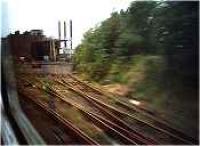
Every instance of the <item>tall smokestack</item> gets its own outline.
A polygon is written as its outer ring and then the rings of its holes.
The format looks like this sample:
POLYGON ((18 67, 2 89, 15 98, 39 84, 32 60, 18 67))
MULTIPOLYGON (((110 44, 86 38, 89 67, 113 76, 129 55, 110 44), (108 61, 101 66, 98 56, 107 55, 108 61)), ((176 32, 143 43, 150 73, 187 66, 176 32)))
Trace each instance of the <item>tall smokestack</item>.
POLYGON ((64 20, 64 41, 65 39, 64 43, 65 49, 67 47, 66 34, 66 22, 64 20))
POLYGON ((71 50, 72 48, 72 20, 70 20, 70 36, 71 44, 70 42, 71 46, 71 50))
POLYGON ((66 39, 66 22, 64 20, 64 39, 66 39))
POLYGON ((62 22, 58 21, 58 32, 59 40, 61 40, 61 23, 62 22))

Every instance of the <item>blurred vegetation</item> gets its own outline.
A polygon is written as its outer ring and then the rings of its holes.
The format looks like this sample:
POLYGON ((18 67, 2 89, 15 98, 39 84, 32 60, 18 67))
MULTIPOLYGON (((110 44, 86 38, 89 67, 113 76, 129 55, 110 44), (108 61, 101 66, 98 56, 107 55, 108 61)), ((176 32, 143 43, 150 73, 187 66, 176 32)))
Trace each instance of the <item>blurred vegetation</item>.
POLYGON ((131 3, 127 10, 122 10, 119 12, 113 12, 110 17, 95 27, 88 30, 85 34, 81 44, 76 48, 76 52, 74 58, 76 72, 84 73, 88 79, 99 82, 103 84, 106 80, 113 84, 115 82, 127 85, 131 88, 131 90, 128 96, 147 100, 152 103, 154 107, 162 109, 162 108, 173 109, 176 105, 178 109, 182 109, 182 113, 185 108, 183 116, 187 116, 189 115, 198 122, 198 38, 198 20, 199 1, 160 1, 137 1, 131 3))

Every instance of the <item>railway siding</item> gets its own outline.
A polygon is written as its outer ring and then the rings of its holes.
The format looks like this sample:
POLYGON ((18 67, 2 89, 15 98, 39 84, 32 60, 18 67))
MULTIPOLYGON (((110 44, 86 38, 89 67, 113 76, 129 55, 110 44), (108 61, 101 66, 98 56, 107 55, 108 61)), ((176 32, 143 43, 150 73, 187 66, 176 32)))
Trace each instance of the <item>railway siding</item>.
MULTIPOLYGON (((132 106, 127 103, 122 101, 117 98, 109 96, 100 90, 101 89, 94 88, 87 84, 81 81, 69 74, 64 75, 46 74, 39 74, 31 76, 31 78, 24 73, 22 80, 23 84, 27 81, 26 86, 31 90, 31 88, 37 88, 43 92, 47 94, 47 96, 58 97, 59 100, 56 97, 57 103, 60 99, 60 103, 56 105, 56 111, 61 104, 63 107, 63 102, 68 105, 75 107, 80 112, 84 113, 86 115, 86 119, 93 123, 95 125, 106 133, 104 137, 110 137, 107 139, 111 139, 116 136, 121 140, 116 142, 124 144, 184 144, 190 144, 195 143, 195 140, 189 137, 183 133, 171 127, 164 121, 164 122, 158 118, 148 114, 147 112, 132 106), (106 131, 106 129, 110 129, 111 132, 106 131)), ((69 118, 65 110, 67 108, 63 108, 60 114, 64 114, 65 118, 69 118)), ((71 112, 77 112, 72 110, 71 112)), ((115 143, 113 139, 112 141, 115 143)))

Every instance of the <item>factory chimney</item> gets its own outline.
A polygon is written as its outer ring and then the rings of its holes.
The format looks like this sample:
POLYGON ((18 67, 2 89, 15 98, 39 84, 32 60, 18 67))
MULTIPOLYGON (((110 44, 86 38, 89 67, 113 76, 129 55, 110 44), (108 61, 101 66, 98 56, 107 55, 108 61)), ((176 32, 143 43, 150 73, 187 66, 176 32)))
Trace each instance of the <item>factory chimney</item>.
POLYGON ((61 23, 62 22, 58 21, 58 35, 60 41, 61 39, 61 23))
MULTIPOLYGON (((66 22, 64 20, 64 40, 66 40, 66 34, 67 36, 66 27, 66 22)), ((66 49, 67 46, 67 41, 64 41, 64 45, 66 49)))
POLYGON ((72 20, 70 20, 70 40, 71 50, 72 48, 72 20))

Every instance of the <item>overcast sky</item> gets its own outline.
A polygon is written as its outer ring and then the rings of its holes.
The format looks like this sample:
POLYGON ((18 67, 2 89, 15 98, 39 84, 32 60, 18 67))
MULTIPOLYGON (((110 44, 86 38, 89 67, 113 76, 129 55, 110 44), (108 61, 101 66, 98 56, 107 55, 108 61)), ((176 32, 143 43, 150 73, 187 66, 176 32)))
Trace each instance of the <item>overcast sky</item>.
MULTIPOLYGON (((58 39, 58 33, 57 26, 58 20, 62 21, 72 19, 73 23, 73 47, 77 46, 80 42, 82 38, 84 32, 86 32, 89 28, 93 27, 110 16, 111 12, 116 11, 120 11, 120 9, 126 9, 132 1, 130 0, 3 0, 8 2, 9 29, 9 31, 13 32, 19 30, 22 32, 33 29, 43 29, 45 34, 48 36, 51 36, 58 39)), ((2 16, 5 17, 6 15, 2 16)))

